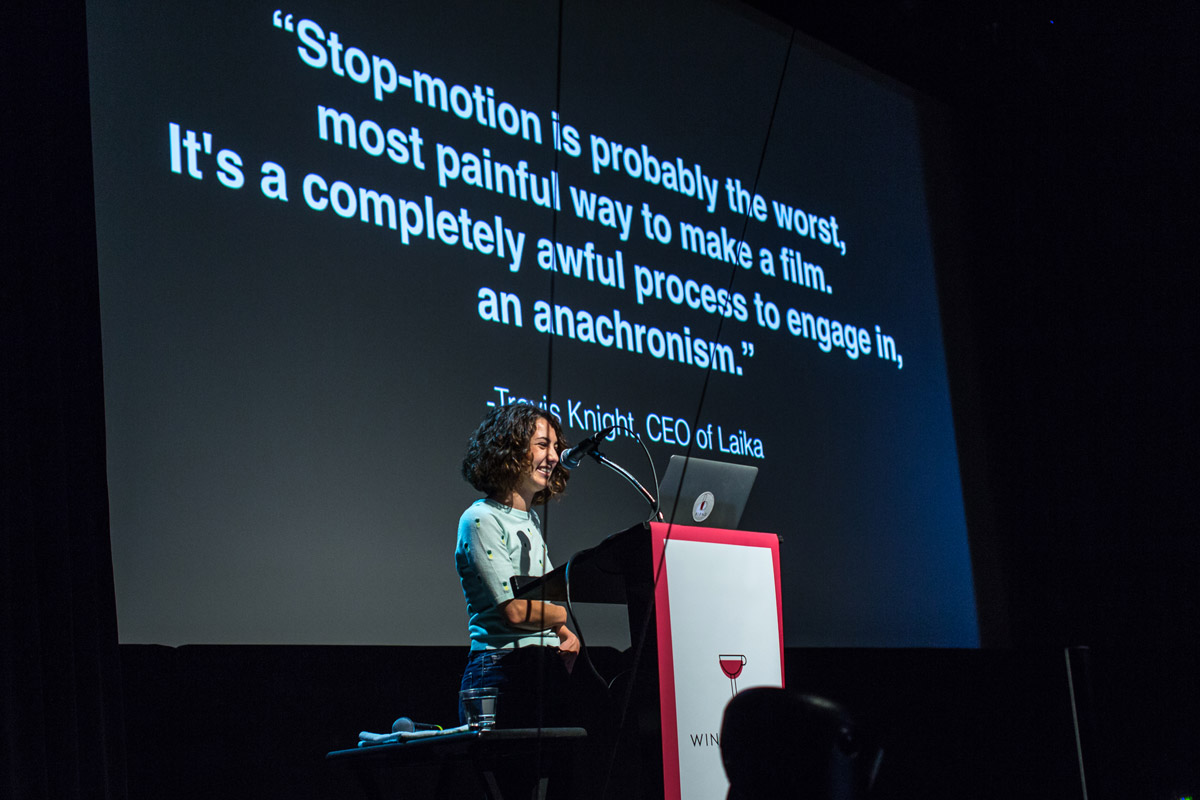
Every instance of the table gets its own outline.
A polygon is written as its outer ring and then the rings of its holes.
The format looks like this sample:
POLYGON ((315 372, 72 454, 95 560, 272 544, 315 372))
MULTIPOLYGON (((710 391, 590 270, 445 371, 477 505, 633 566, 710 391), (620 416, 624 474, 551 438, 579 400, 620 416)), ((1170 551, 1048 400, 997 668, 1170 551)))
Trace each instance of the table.
MULTIPOLYGON (((479 731, 466 731, 390 744, 359 747, 326 753, 326 760, 354 769, 369 800, 387 800, 380 779, 383 773, 409 767, 434 767, 439 770, 438 787, 434 797, 452 797, 453 770, 461 765, 469 765, 489 800, 504 800, 504 791, 509 791, 511 800, 523 800, 527 797, 545 798, 551 777, 555 777, 556 789, 569 789, 572 774, 575 747, 588 735, 583 728, 548 728, 491 729, 479 731), (521 798, 513 798, 514 787, 520 787, 521 798)), ((403 796, 403 788, 396 794, 403 796)))

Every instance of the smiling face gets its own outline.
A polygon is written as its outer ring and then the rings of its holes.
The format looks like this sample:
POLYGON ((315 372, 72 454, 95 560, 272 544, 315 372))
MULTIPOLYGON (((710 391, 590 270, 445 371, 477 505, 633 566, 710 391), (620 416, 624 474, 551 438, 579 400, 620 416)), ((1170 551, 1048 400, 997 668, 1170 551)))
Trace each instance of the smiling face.
POLYGON ((558 469, 560 451, 567 446, 558 419, 530 403, 518 402, 492 409, 471 436, 461 468, 463 477, 491 500, 509 506, 525 510, 564 492, 570 474, 564 469, 558 469))
POLYGON ((549 485, 551 476, 559 460, 559 447, 556 433, 545 418, 538 417, 533 435, 530 440, 525 468, 520 481, 514 492, 514 507, 518 497, 524 501, 524 511, 531 507, 534 495, 546 489, 549 485))

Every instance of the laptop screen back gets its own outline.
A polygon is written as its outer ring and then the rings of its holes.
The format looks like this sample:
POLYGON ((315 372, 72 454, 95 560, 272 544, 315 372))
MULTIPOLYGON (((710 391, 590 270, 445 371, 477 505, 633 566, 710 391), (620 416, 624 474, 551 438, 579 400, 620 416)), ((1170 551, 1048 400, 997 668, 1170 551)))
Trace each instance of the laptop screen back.
POLYGON ((758 471, 757 467, 672 455, 660 486, 660 509, 665 521, 677 524, 730 529, 737 529, 758 471))

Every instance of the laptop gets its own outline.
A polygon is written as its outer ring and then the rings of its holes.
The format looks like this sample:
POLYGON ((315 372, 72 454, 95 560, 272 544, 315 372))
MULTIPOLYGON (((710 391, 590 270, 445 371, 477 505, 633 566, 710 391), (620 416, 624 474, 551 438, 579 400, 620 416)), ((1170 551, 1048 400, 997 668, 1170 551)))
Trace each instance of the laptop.
POLYGON ((729 529, 737 529, 758 472, 758 467, 672 455, 660 485, 660 510, 665 521, 676 524, 729 529))

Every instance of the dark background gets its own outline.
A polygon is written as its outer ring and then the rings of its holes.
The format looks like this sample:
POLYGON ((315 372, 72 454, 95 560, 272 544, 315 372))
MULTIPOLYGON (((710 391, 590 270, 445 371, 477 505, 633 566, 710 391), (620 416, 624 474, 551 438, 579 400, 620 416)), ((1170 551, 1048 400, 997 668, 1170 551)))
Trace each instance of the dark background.
POLYGON ((1003 565, 998 586, 978 586, 981 605, 1007 609, 1007 620, 982 610, 985 641, 1030 645, 1087 644, 1160 647, 1193 639, 1200 606, 1193 588, 1199 562, 1192 411, 1196 404, 1196 324, 1193 270, 1197 166, 1197 56, 1187 43, 1200 22, 1195 6, 1169 2, 1144 10, 1132 4, 977 3, 956 7, 927 2, 851 3, 836 13, 772 3, 761 4, 823 41, 947 104, 957 125, 963 177, 961 204, 970 271, 942 276, 944 317, 970 530, 977 565, 994 560, 1003 565))
MULTIPOLYGON (((984 647, 982 651, 789 651, 789 682, 880 708, 911 744, 899 767, 926 796, 1041 794, 1067 785, 1065 756, 1045 759, 1045 713, 1063 725, 1062 646, 1089 645, 1091 715, 1098 744, 1084 755, 1095 767, 1090 796, 1178 797, 1196 790, 1197 692, 1194 671, 1198 566, 1191 412, 1196 402, 1192 281, 1197 63, 1190 41, 1199 21, 1192 5, 1070 7, 988 2, 951 11, 918 2, 857 2, 831 10, 776 9, 805 32, 944 102, 956 123, 962 182, 951 204, 961 216, 969 271, 939 277, 984 647)), ((202 719, 174 716, 164 697, 213 698, 236 676, 245 695, 306 664, 298 653, 283 665, 237 647, 202 671, 216 683, 206 696, 193 671, 161 665, 147 673, 142 655, 117 647, 105 499, 103 417, 82 2, 47 9, 7 8, 3 13, 5 255, 2 280, 4 444, 2 719, 5 792, 14 797, 149 797, 190 794, 183 752, 165 746, 177 725, 204 724, 216 737, 243 713, 203 705, 202 719)), ((351 728, 368 726, 360 714, 338 721, 325 705, 338 698, 318 691, 275 704, 279 719, 256 718, 266 731, 296 729, 304 709, 351 728)), ((301 682, 316 690, 355 676, 348 647, 337 670, 308 670, 301 682)), ((254 789, 255 760, 230 750, 221 779, 254 789)), ((281 796, 328 796, 312 783, 275 786, 281 796)))

